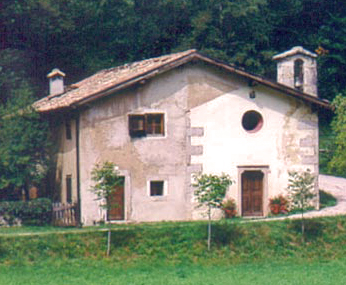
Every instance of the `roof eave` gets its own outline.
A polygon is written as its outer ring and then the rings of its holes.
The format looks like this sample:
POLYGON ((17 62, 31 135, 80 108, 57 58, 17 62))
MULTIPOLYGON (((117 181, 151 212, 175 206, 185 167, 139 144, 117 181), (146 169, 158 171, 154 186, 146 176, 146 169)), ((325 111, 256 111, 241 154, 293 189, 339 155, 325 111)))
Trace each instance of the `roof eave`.
POLYGON ((236 74, 247 78, 251 80, 274 89, 285 93, 289 95, 309 102, 322 108, 333 110, 333 109, 330 103, 316 97, 296 90, 290 87, 263 78, 240 69, 221 61, 209 57, 200 53, 195 50, 191 50, 191 52, 177 59, 172 60, 159 66, 147 71, 127 80, 92 94, 86 98, 83 98, 69 105, 43 111, 41 111, 42 113, 60 110, 67 110, 74 109, 98 99, 139 83, 144 80, 147 80, 157 75, 165 72, 191 61, 197 59, 236 74))

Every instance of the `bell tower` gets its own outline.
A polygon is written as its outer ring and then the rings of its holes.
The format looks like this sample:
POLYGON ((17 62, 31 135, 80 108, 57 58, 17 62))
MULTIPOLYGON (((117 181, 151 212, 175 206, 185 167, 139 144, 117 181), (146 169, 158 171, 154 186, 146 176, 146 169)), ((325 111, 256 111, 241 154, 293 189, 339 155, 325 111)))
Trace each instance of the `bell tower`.
POLYGON ((277 55, 272 58, 277 61, 277 82, 288 86, 296 89, 303 92, 317 97, 317 64, 316 57, 317 59, 317 54, 310 52, 302 47, 298 46, 287 51, 277 55))

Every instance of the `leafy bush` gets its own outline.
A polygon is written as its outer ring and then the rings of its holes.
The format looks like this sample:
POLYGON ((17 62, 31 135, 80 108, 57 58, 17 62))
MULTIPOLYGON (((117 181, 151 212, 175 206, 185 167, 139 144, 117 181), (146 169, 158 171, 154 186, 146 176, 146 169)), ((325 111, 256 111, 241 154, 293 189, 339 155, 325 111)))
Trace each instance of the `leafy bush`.
POLYGON ((292 208, 300 208, 302 215, 306 210, 306 208, 310 207, 312 199, 317 195, 314 192, 314 183, 316 176, 311 173, 310 169, 307 169, 307 171, 301 172, 293 171, 289 171, 289 181, 287 189, 291 203, 292 208))
POLYGON ((305 229, 304 220, 304 214, 311 205, 311 201, 316 195, 314 192, 314 183, 316 176, 311 173, 310 169, 307 169, 307 171, 301 172, 293 171, 289 171, 289 181, 287 189, 289 194, 290 199, 292 208, 300 209, 301 213, 301 223, 302 241, 304 241, 304 233, 305 229))
POLYGON ((337 204, 337 200, 334 196, 329 193, 322 190, 319 191, 320 203, 320 208, 322 208, 334 206, 337 204))
POLYGON ((211 209, 214 208, 214 209, 221 208, 224 197, 229 186, 233 184, 234 182, 228 174, 223 173, 220 175, 208 174, 204 174, 200 173, 193 176, 195 183, 191 185, 196 188, 194 192, 196 199, 198 203, 198 207, 207 206, 208 226, 208 250, 210 250, 211 238, 211 209))
POLYGON ((332 122, 331 126, 333 131, 335 135, 334 146, 331 160, 329 162, 328 166, 328 170, 336 175, 344 176, 346 167, 346 156, 345 152, 346 140, 346 126, 345 122, 346 114, 346 99, 344 95, 345 91, 341 94, 337 95, 334 99, 332 103, 335 108, 335 115, 332 122))
POLYGON ((52 212, 52 204, 50 200, 46 198, 40 198, 24 202, 25 201, 3 202, 0 203, 0 215, 8 225, 12 225, 19 221, 24 225, 46 225, 51 222, 52 212))
MULTIPOLYGON (((111 162, 107 161, 102 165, 96 164, 91 173, 92 179, 95 184, 91 187, 90 191, 96 195, 96 199, 102 202, 98 205, 107 211, 107 220, 110 220, 109 214, 111 210, 116 208, 119 206, 117 202, 113 197, 114 194, 117 190, 117 186, 123 185, 123 179, 120 175, 119 177, 118 166, 111 162)), ((107 246, 107 251, 106 253, 108 257, 110 253, 111 239, 111 224, 109 223, 108 235, 107 246)))
POLYGON ((25 225, 46 225, 51 223, 52 213, 52 203, 50 199, 45 198, 41 198, 39 199, 35 199, 27 202, 23 202, 25 209, 23 209, 22 216, 21 215, 22 223, 25 225))
POLYGON ((225 214, 225 218, 233 218, 237 215, 236 204, 235 200, 231 198, 230 198, 227 200, 222 202, 222 203, 221 207, 225 214))

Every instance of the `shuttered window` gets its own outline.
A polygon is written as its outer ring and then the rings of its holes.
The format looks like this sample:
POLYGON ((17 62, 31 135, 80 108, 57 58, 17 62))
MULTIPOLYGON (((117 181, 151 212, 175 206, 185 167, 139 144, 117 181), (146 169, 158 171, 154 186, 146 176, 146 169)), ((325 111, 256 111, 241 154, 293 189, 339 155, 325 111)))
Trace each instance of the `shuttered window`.
POLYGON ((147 114, 146 117, 146 133, 149 134, 158 134, 163 135, 164 133, 164 127, 163 118, 163 114, 147 114))
POLYGON ((129 133, 131 137, 142 137, 146 135, 145 126, 145 116, 143 115, 130 115, 129 118, 129 133))
POLYGON ((158 113, 150 113, 148 114, 144 114, 136 115, 138 114, 130 115, 129 116, 129 133, 132 138, 141 137, 149 135, 164 135, 164 114, 158 113))

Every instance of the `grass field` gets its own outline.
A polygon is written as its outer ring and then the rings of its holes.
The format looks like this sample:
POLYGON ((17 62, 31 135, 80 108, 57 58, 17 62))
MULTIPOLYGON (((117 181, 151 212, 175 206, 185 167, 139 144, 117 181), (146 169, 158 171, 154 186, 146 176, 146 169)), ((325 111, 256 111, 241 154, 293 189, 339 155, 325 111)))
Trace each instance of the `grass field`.
POLYGON ((207 224, 203 222, 187 222, 122 225, 114 225, 112 229, 112 246, 110 257, 105 258, 107 234, 102 227, 75 229, 58 229, 50 227, 36 228, 1 228, 0 233, 0 284, 36 284, 50 284, 54 285, 67 284, 103 284, 232 284, 283 284, 346 284, 346 216, 306 220, 305 242, 302 241, 299 221, 288 220, 267 222, 236 220, 214 221, 212 228, 212 249, 208 252, 206 243, 207 224))
POLYGON ((79 284, 83 285, 133 284, 137 285, 152 284, 158 285, 183 284, 251 284, 282 285, 289 284, 310 285, 342 284, 346 284, 346 259, 325 262, 295 262, 291 261, 270 263, 266 262, 244 264, 211 266, 191 264, 164 265, 153 262, 125 267, 105 261, 85 261, 79 260, 59 261, 22 266, 0 266, 0 284, 13 285, 24 284, 29 285, 33 284, 58 285, 79 284))

